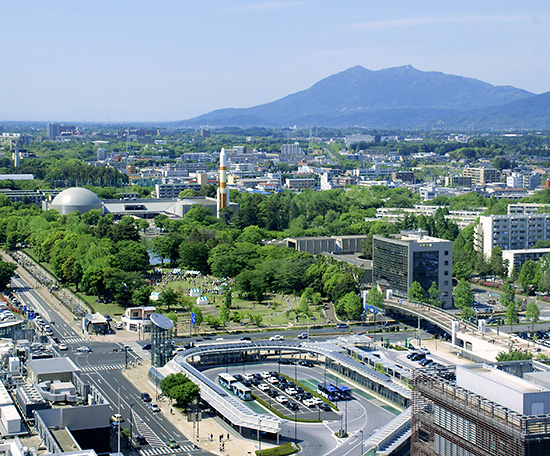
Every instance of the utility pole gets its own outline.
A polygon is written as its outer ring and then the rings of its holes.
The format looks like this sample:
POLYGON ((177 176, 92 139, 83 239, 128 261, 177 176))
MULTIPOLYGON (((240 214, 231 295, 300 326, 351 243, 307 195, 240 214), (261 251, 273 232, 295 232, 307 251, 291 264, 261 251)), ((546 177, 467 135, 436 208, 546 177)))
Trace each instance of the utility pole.
POLYGON ((130 447, 132 444, 132 437, 133 419, 133 409, 134 403, 130 404, 130 433, 129 437, 130 443, 130 447))

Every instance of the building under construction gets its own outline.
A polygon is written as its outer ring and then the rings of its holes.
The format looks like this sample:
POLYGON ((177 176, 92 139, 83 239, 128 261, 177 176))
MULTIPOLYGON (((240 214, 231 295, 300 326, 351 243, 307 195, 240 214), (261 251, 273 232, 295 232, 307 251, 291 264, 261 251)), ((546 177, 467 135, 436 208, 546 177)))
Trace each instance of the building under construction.
POLYGON ((412 378, 413 390, 411 452, 412 456, 429 455, 462 456, 550 456, 550 372, 540 369, 531 361, 498 363, 490 365, 481 364, 457 366, 441 369, 428 369, 415 371, 412 378))

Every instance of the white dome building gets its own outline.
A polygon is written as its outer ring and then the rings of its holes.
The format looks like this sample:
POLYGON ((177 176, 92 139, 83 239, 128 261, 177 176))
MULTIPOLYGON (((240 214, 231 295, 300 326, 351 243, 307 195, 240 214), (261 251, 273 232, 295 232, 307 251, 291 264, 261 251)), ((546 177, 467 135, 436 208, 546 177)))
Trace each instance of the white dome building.
POLYGON ((89 190, 84 188, 75 187, 64 190, 55 197, 51 202, 46 205, 45 209, 56 209, 60 214, 65 215, 72 213, 70 212, 78 211, 82 214, 95 209, 99 209, 103 214, 103 204, 96 194, 89 190))

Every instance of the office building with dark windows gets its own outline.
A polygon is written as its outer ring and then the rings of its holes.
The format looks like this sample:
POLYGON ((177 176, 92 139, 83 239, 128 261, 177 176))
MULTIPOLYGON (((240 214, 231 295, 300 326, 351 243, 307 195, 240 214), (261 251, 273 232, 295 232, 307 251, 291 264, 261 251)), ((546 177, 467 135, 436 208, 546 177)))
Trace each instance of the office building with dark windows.
POLYGON ((512 362, 452 366, 441 369, 418 369, 414 371, 412 380, 413 398, 411 421, 411 455, 416 456, 536 456, 550 456, 550 373, 545 366, 529 360, 512 362))
POLYGON ((427 291, 434 281, 441 292, 440 298, 444 308, 452 308, 452 241, 427 236, 427 231, 403 231, 399 234, 389 237, 373 236, 373 284, 384 290, 391 290, 394 296, 407 297, 409 287, 416 281, 427 291))

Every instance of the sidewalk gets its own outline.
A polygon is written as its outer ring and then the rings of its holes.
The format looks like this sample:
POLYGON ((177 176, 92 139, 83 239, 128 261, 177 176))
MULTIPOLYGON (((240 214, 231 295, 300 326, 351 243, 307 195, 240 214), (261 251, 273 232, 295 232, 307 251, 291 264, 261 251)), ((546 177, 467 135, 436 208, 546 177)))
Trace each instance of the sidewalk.
MULTIPOLYGON (((196 429, 194 429, 193 422, 188 422, 186 415, 173 408, 173 415, 170 414, 170 406, 168 400, 164 399, 157 402, 163 414, 170 419, 173 425, 177 427, 188 439, 204 449, 218 455, 230 455, 241 456, 253 455, 258 448, 258 441, 244 438, 228 424, 218 417, 213 417, 203 412, 203 418, 199 424, 199 438, 197 439, 196 429), (220 452, 219 436, 223 434, 224 451, 220 452), (209 442, 208 435, 213 433, 213 440, 209 442), (229 433, 230 439, 226 439, 229 433)), ((149 368, 149 363, 144 362, 143 364, 123 370, 124 375, 142 392, 148 392, 153 399, 156 393, 154 386, 149 382, 147 376, 149 368)), ((262 449, 269 448, 275 446, 266 442, 262 442, 262 449)))

